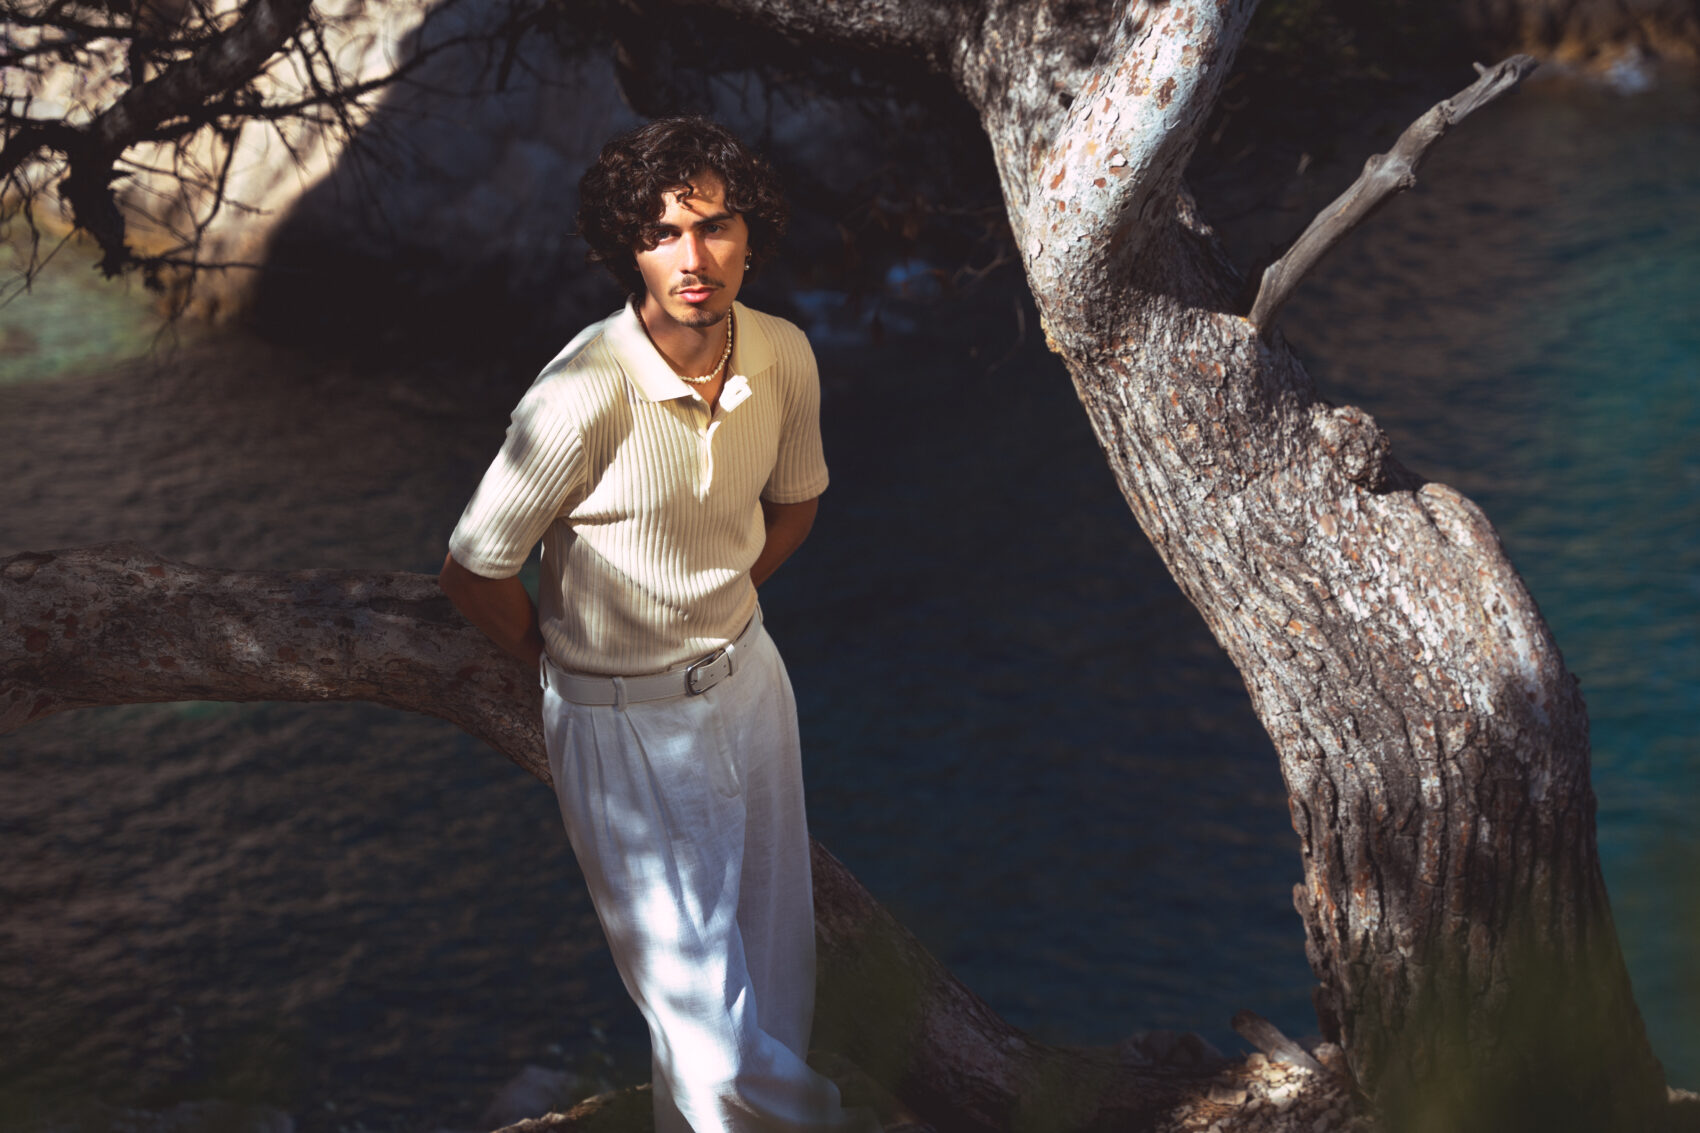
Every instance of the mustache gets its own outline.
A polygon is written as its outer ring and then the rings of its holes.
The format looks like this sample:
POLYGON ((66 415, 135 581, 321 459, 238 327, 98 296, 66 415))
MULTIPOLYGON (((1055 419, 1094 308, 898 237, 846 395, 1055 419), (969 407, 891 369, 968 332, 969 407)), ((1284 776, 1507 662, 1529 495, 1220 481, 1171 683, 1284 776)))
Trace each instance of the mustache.
POLYGON ((683 280, 672 289, 672 293, 676 294, 684 290, 705 287, 720 289, 724 286, 722 281, 715 280, 710 276, 691 276, 683 280))

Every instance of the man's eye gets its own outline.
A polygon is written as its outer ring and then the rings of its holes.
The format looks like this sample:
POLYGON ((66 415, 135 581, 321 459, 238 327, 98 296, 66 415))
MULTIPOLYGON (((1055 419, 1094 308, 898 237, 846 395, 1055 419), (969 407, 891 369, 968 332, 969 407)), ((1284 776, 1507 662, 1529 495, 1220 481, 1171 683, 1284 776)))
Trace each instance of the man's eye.
POLYGON ((707 234, 712 235, 722 232, 725 228, 724 224, 717 222, 712 222, 702 226, 702 230, 707 234))

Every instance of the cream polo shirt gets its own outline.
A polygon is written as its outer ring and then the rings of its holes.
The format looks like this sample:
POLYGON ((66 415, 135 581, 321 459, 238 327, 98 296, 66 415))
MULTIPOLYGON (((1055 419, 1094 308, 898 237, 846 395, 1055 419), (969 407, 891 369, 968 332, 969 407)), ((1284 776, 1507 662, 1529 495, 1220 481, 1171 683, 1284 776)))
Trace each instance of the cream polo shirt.
POLYGON ((546 367, 514 411, 503 447, 481 481, 450 539, 450 552, 463 567, 490 578, 515 576, 539 538, 543 544, 538 616, 548 654, 566 669, 587 673, 637 675, 680 667, 734 640, 755 611, 756 593, 748 573, 766 540, 760 502, 793 503, 815 499, 828 485, 818 426, 819 383, 815 360, 804 334, 791 323, 735 304, 734 350, 714 413, 656 351, 631 306, 584 330, 546 367))

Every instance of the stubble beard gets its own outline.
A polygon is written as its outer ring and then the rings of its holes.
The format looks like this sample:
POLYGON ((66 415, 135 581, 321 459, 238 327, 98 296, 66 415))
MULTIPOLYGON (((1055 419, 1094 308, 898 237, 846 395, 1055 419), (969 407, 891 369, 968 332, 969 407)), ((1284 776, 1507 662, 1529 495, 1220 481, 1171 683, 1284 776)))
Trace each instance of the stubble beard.
POLYGON ((705 310, 699 307, 691 307, 681 316, 674 316, 674 321, 683 326, 695 329, 704 329, 717 325, 724 320, 729 312, 716 312, 705 310))

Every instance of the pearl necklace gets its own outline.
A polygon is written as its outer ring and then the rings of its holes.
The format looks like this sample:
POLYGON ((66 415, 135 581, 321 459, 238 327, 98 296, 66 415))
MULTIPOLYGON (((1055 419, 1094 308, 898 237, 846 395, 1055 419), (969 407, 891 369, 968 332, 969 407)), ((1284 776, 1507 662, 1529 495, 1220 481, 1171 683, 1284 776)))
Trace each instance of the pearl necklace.
POLYGON ((682 380, 691 385, 701 385, 710 382, 726 367, 733 345, 733 338, 735 327, 734 317, 729 310, 727 315, 728 325, 728 333, 725 348, 719 360, 714 368, 706 374, 701 376, 690 376, 680 375, 682 380))

